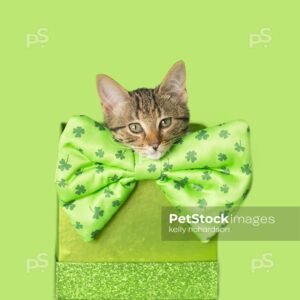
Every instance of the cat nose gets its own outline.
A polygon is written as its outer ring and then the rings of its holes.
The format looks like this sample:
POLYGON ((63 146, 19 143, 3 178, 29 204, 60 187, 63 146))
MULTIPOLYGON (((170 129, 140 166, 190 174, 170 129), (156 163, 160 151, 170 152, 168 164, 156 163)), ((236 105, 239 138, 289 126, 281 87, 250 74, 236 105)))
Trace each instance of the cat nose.
POLYGON ((158 138, 157 134, 153 131, 152 131, 148 133, 147 138, 148 146, 152 148, 156 151, 158 148, 160 144, 160 140, 158 138))
POLYGON ((156 151, 158 149, 159 145, 159 143, 154 143, 156 144, 151 144, 151 147, 156 151))

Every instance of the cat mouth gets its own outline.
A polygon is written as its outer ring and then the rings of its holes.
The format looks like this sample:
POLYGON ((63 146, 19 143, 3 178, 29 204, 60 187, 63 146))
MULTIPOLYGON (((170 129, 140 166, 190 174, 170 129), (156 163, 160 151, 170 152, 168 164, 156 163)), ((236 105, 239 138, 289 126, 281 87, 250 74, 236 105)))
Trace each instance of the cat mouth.
POLYGON ((145 150, 140 152, 141 155, 147 158, 154 160, 158 160, 165 155, 168 149, 162 148, 164 149, 159 149, 155 150, 151 148, 149 149, 145 149, 145 150))
POLYGON ((142 155, 150 159, 157 160, 161 158, 164 154, 165 153, 161 153, 160 151, 156 151, 152 153, 146 153, 142 155))
POLYGON ((155 150, 151 148, 152 149, 141 149, 133 148, 133 150, 139 154, 141 156, 149 159, 156 160, 160 159, 165 153, 165 152, 159 150, 155 150))
POLYGON ((151 147, 144 147, 146 148, 138 147, 132 147, 132 149, 142 157, 154 160, 158 160, 166 154, 169 148, 167 147, 159 147, 159 148, 155 150, 151 147))

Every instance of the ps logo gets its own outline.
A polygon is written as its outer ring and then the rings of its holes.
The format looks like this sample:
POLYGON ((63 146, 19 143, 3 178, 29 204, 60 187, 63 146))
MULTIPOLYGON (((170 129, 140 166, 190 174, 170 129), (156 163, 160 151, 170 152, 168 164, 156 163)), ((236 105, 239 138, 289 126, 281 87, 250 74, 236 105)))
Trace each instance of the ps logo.
POLYGON ((48 261, 48 254, 46 253, 39 253, 36 258, 33 258, 27 259, 26 264, 26 272, 28 273, 35 269, 40 269, 43 273, 44 271, 44 269, 48 267, 49 262, 48 261))
POLYGON ((264 47, 267 47, 268 45, 272 40, 272 36, 270 35, 271 29, 269 28, 262 28, 259 33, 254 34, 254 33, 249 34, 249 47, 252 48, 256 45, 260 44, 264 44, 264 47))
POLYGON ((44 47, 46 43, 47 43, 49 39, 48 34, 48 29, 46 28, 39 28, 37 32, 38 33, 31 33, 26 35, 26 47, 29 48, 33 45, 37 44, 41 46, 42 47, 44 47))
POLYGON ((256 272, 256 270, 261 269, 267 269, 267 273, 274 265, 274 263, 272 259, 272 253, 264 253, 262 256, 262 258, 256 258, 252 259, 251 264, 251 270, 252 272, 256 272))

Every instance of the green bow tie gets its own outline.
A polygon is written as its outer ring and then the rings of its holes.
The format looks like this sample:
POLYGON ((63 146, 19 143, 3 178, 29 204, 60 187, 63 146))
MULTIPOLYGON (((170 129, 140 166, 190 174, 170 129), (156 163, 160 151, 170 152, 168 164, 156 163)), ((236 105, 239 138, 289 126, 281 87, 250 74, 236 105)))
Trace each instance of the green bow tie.
POLYGON ((126 200, 135 187, 136 181, 150 179, 155 180, 164 193, 171 205, 177 207, 238 207, 241 203, 249 190, 252 175, 250 159, 249 136, 249 127, 244 121, 236 121, 201 130, 184 136, 179 142, 172 146, 171 150, 160 160, 152 160, 141 157, 130 149, 115 141, 109 131, 101 124, 85 116, 75 116, 69 120, 60 140, 58 163, 56 177, 58 196, 73 225, 86 242, 95 238, 100 231, 118 210, 126 200))

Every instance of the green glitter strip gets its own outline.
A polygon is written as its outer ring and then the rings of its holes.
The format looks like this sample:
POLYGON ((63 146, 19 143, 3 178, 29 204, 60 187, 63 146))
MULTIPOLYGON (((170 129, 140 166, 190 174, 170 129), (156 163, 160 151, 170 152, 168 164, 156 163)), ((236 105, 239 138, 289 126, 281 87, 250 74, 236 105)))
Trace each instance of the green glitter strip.
POLYGON ((130 300, 143 300, 147 299, 156 300, 160 299, 164 300, 204 299, 217 299, 218 291, 218 262, 199 262, 145 263, 68 263, 58 262, 56 265, 56 291, 57 299, 107 299, 130 300))

